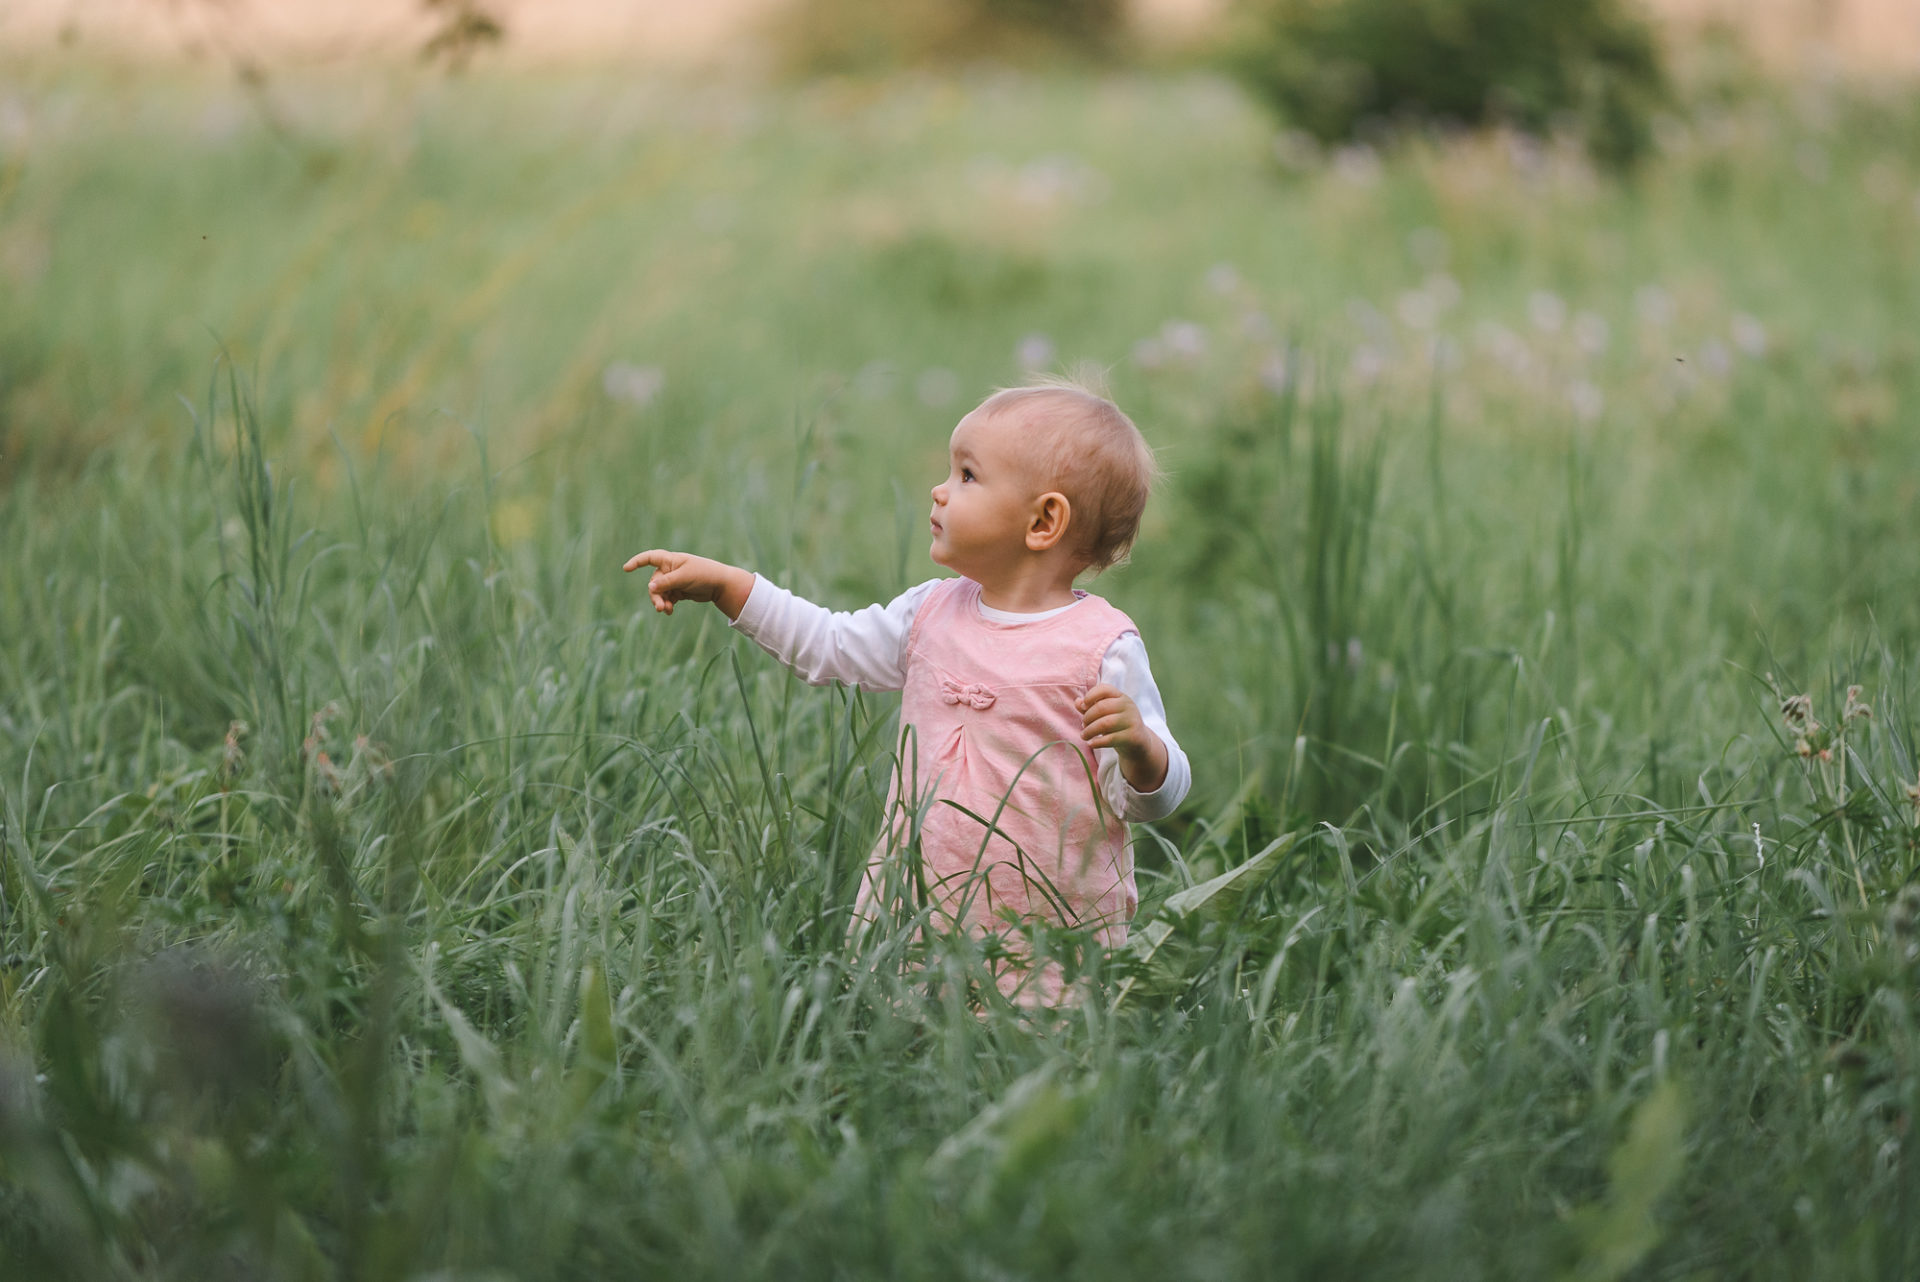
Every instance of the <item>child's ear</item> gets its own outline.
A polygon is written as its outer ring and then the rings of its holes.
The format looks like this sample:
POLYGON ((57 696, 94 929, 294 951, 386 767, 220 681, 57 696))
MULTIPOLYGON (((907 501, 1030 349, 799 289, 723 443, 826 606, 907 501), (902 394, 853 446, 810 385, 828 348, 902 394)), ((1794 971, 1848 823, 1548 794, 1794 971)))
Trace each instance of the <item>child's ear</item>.
POLYGON ((1044 552, 1059 544, 1064 537, 1071 521, 1071 504, 1065 495, 1058 492, 1047 492, 1035 501, 1025 543, 1031 551, 1044 552))

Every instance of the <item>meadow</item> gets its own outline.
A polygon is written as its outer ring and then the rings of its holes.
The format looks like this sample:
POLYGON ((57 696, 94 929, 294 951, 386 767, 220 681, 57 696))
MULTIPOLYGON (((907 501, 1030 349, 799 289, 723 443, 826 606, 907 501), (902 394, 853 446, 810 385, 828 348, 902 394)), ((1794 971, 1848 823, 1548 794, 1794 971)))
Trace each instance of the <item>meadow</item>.
POLYGON ((1920 1275, 1920 765, 1914 755, 1920 651, 1920 100, 1832 83, 1698 91, 1633 178, 1601 177, 1573 150, 1514 136, 1417 134, 1321 153, 1205 75, 987 72, 780 88, 607 72, 284 74, 256 95, 210 76, 55 59, 7 65, 0 86, 0 1257, 9 1278, 1148 1277, 1896 1278, 1920 1275), (727 557, 841 609, 932 577, 922 531, 952 422, 991 387, 1083 360, 1103 367, 1169 471, 1131 563, 1092 584, 1139 621, 1196 783, 1181 812, 1136 834, 1143 900, 1132 950, 1104 958, 1054 938, 1092 995, 1054 1017, 983 1001, 967 943, 910 930, 854 948, 844 932, 895 750, 891 699, 801 686, 707 610, 656 618, 620 561, 650 545, 727 557))

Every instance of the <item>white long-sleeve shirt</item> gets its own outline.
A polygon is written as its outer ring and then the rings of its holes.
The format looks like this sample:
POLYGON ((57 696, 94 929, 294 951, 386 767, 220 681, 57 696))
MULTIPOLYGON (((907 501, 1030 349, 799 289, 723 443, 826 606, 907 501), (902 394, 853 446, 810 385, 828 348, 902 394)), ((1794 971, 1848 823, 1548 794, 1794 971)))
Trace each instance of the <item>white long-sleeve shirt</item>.
MULTIPOLYGON (((835 681, 869 691, 898 691, 905 683, 905 648, 915 613, 928 592, 942 580, 929 580, 908 590, 884 605, 876 604, 854 612, 835 612, 799 597, 756 574, 752 591, 733 626, 811 685, 823 685, 835 681)), ((1107 747, 1093 750, 1101 790, 1111 809, 1124 821, 1145 823, 1173 812, 1192 785, 1189 761, 1167 726, 1163 701, 1152 677, 1144 644, 1137 633, 1125 633, 1112 643, 1103 657, 1099 679, 1123 691, 1138 707, 1144 725, 1159 737, 1167 749, 1167 773, 1157 790, 1139 793, 1124 779, 1117 752, 1107 747)), ((980 614, 992 622, 1015 625, 1037 622, 1074 607, 1025 614, 996 610, 979 603, 980 614)))

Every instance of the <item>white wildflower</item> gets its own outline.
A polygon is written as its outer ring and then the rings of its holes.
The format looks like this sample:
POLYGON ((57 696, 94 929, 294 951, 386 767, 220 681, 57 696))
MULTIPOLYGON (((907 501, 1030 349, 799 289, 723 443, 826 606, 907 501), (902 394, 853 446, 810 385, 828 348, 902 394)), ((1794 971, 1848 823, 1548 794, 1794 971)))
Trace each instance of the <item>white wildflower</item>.
POLYGON ((1387 371, 1389 363, 1386 353, 1369 344, 1363 344, 1354 350, 1350 363, 1350 372, 1362 385, 1371 384, 1387 371))
POLYGON ((1610 327, 1605 319, 1592 311, 1582 311, 1574 317, 1572 332, 1576 345, 1587 356, 1598 356, 1607 349, 1610 339, 1610 327))
POLYGON ((1475 330, 1476 343, 1509 373, 1517 377, 1530 373, 1534 366, 1533 355, 1525 340, 1515 332, 1495 322, 1482 322, 1475 330))
POLYGON ((33 132, 33 122, 26 99, 17 95, 10 94, 0 101, 0 144, 5 144, 9 150, 24 149, 30 140, 33 132))
POLYGON ((638 365, 616 360, 605 367, 602 377, 602 389, 608 397, 616 402, 638 408, 643 408, 652 402, 664 388, 665 374, 659 367, 638 365))
POLYGON ((1567 400, 1576 417, 1583 422, 1593 422, 1599 418, 1604 409, 1604 396, 1600 389, 1590 382, 1576 379, 1567 389, 1567 400))
POLYGON ((1158 337, 1148 337, 1137 341, 1133 346, 1131 353, 1132 362, 1139 368, 1146 370, 1157 370, 1166 364, 1167 356, 1165 346, 1158 337))
POLYGON ((1538 290, 1530 296, 1528 308, 1530 320, 1537 330, 1547 333, 1558 332, 1566 320, 1566 305, 1560 297, 1550 291, 1538 290))
POLYGON ((1463 295, 1460 285, 1451 275, 1443 271, 1429 273, 1423 288, 1441 312, 1449 311, 1460 302, 1463 295))
POLYGON ((1662 329, 1673 323, 1675 312, 1674 302, 1669 292, 1657 285, 1645 285, 1638 290, 1636 296, 1636 306, 1641 322, 1651 328, 1662 329))
POLYGON ((1509 164, 1516 173, 1530 177, 1539 175, 1546 168, 1547 158, 1545 149, 1532 135, 1516 130, 1508 130, 1505 136, 1509 164))
POLYGON ((1160 336, 1166 350, 1172 357, 1189 363, 1197 361, 1206 354, 1207 346, 1206 331, 1199 325, 1185 320, 1170 320, 1163 327, 1160 336))
POLYGON ((1342 180, 1355 186, 1370 187, 1379 181, 1382 171, 1382 164, 1374 148, 1364 143, 1352 143, 1337 148, 1334 154, 1333 161, 1335 173, 1342 180))
POLYGON ((1016 346, 1014 355, 1016 364, 1024 371, 1036 371, 1051 366, 1055 357, 1055 348, 1051 339, 1045 334, 1036 332, 1023 336, 1016 346))
POLYGON ((1212 266, 1204 276, 1206 287, 1213 293, 1224 296, 1233 294, 1241 288, 1242 282, 1237 270, 1229 263, 1221 262, 1212 266))
POLYGON ((1013 191, 1016 199, 1025 204, 1044 208, 1070 204, 1092 204, 1104 199, 1112 186, 1104 173, 1073 156, 1056 155, 1040 158, 1021 167, 1015 178, 1013 191))
POLYGON ((1413 329, 1424 330, 1431 329, 1438 321, 1439 309, 1434 299, 1424 290, 1412 290, 1401 293, 1396 305, 1396 311, 1403 324, 1413 329))
POLYGON ((1392 327, 1380 310, 1365 298, 1355 297, 1348 300, 1346 310, 1349 319, 1366 337, 1384 345, 1392 341, 1392 327))
POLYGON ((1274 351, 1263 360, 1258 371, 1259 380, 1268 391, 1277 396, 1282 395, 1287 389, 1291 381, 1293 372, 1292 364, 1285 351, 1274 351))
POLYGON ((1732 355, 1727 345, 1716 339, 1709 339, 1702 345, 1698 355, 1699 364, 1702 370, 1715 377, 1725 377, 1732 369, 1732 355))

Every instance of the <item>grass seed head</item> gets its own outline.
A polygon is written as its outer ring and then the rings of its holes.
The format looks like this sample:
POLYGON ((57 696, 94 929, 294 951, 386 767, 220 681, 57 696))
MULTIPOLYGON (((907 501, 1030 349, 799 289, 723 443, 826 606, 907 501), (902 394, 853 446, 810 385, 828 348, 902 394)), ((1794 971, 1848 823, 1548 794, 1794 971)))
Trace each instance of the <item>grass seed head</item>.
POLYGON ((1847 688, 1845 705, 1842 718, 1843 723, 1859 718, 1871 719, 1871 706, 1860 698, 1864 688, 1858 685, 1852 685, 1847 688))
POLYGON ((223 746, 220 773, 221 789, 223 793, 230 791, 233 784, 239 778, 244 766, 244 756, 240 744, 241 739, 249 732, 249 726, 245 721, 235 720, 230 723, 223 746))
POLYGON ((337 704, 330 701, 311 716, 309 732, 302 745, 302 757, 310 761, 326 757, 322 750, 329 741, 328 723, 339 715, 340 710, 337 704))

